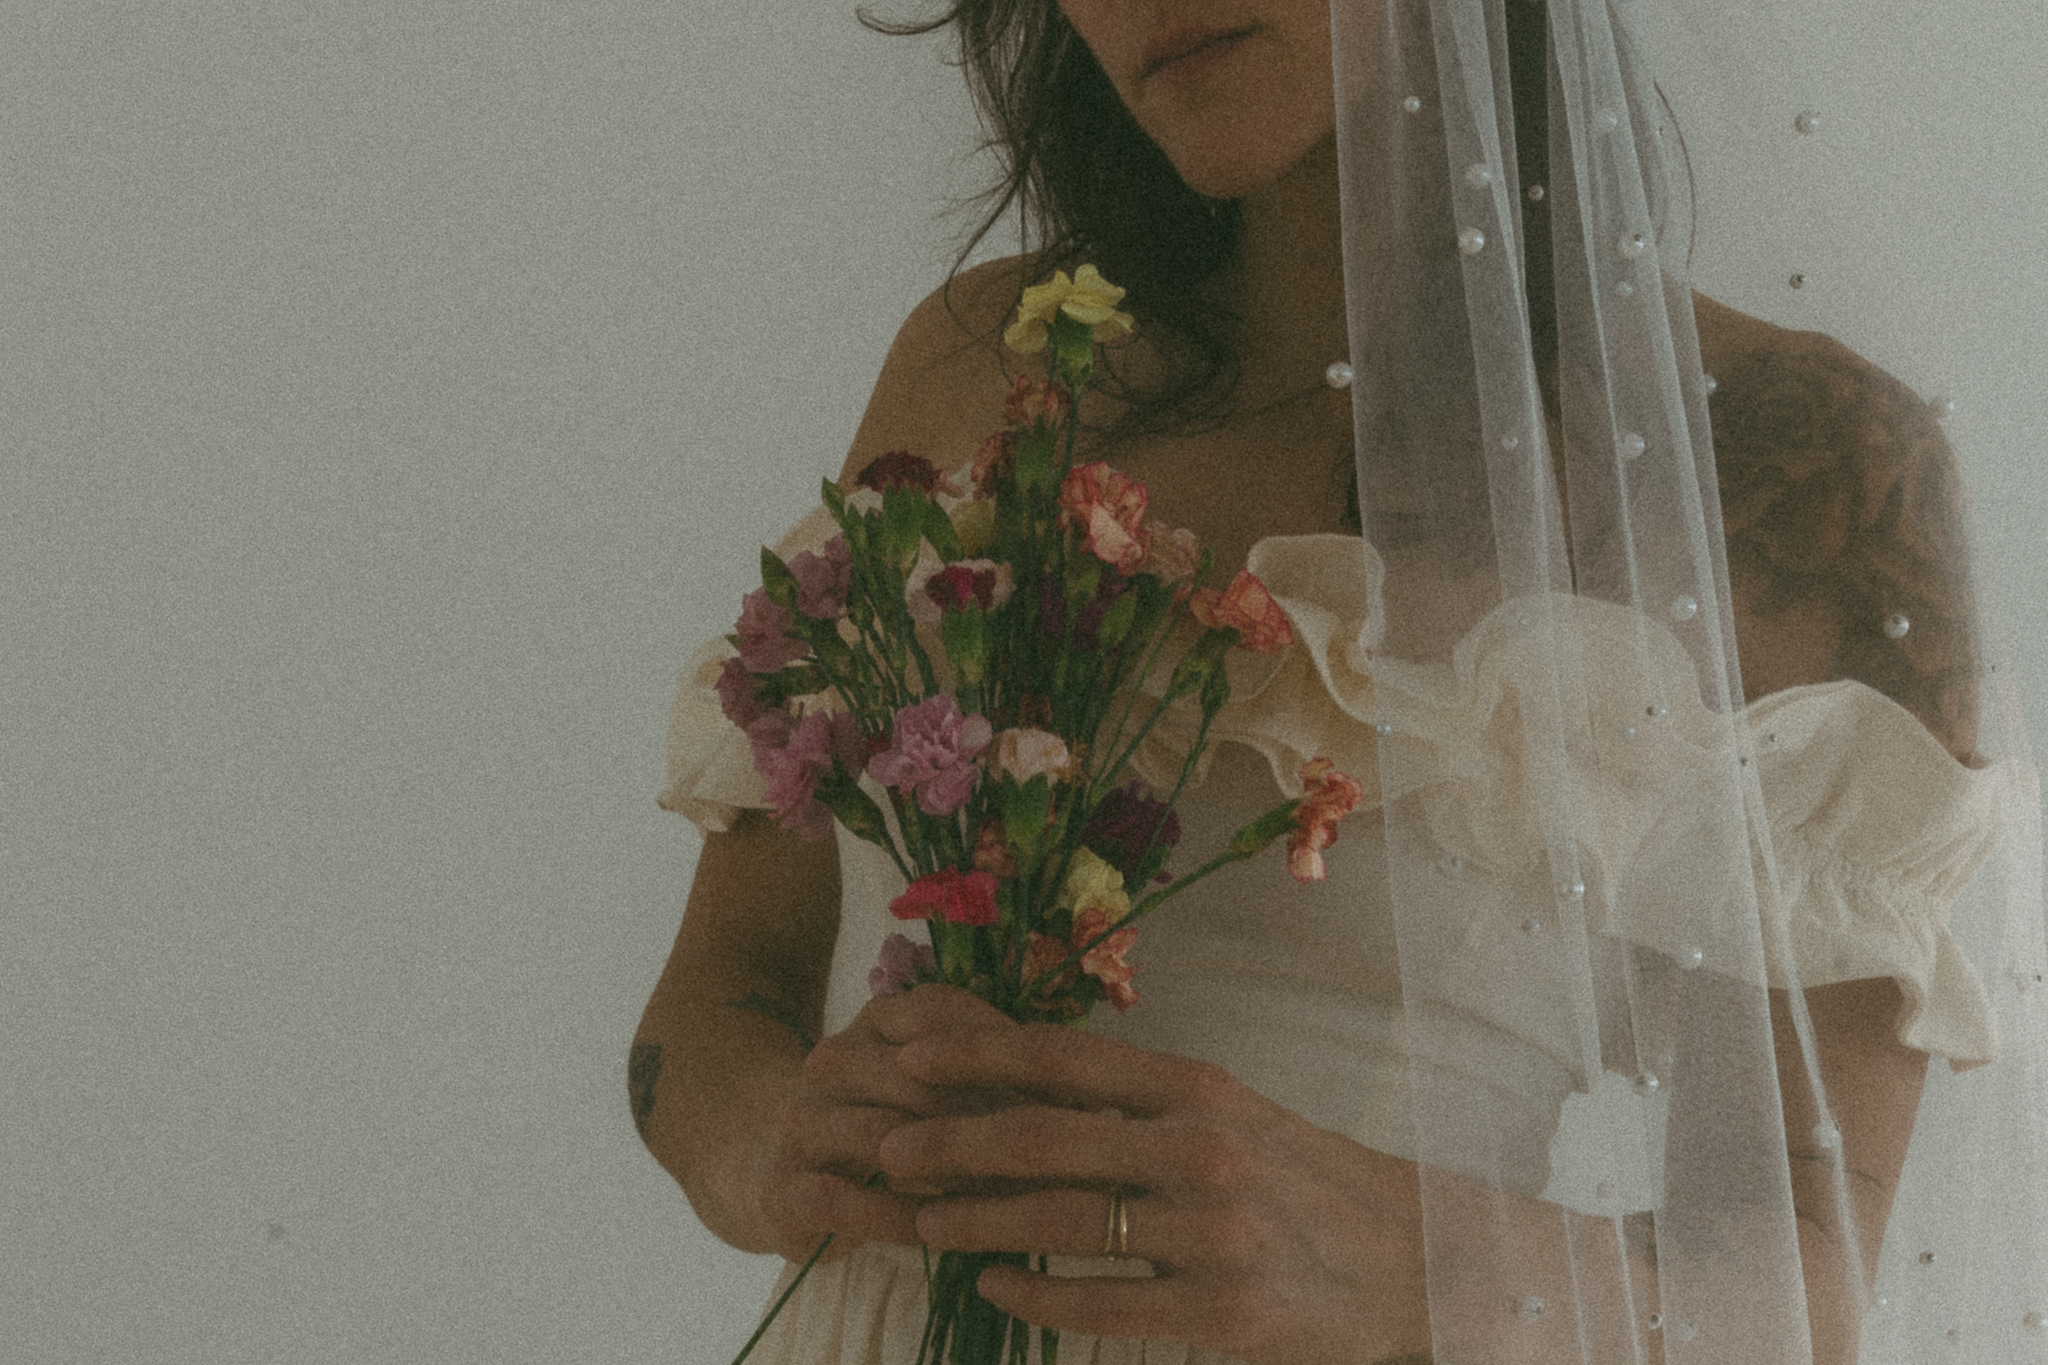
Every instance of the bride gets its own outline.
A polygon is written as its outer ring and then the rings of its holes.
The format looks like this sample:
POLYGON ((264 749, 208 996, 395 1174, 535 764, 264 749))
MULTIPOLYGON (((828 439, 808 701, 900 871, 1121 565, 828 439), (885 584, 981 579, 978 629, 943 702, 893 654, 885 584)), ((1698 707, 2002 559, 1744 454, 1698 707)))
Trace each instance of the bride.
MULTIPOLYGON (((706 830, 685 920, 635 1040, 631 1100, 643 1137, 721 1239, 801 1264, 826 1232, 837 1236, 755 1358, 909 1363, 924 1319, 921 1247, 1052 1253, 1054 1274, 995 1268, 980 1287, 1000 1308, 1062 1330, 1062 1359, 1376 1363, 1679 1359, 1845 1362, 1933 1327, 1879 1295, 1887 1227, 1935 1057, 2016 1076, 2040 1059, 2030 1020, 1988 991, 2040 951, 2019 893, 1999 947, 1964 947, 1951 909, 1991 852, 2022 766, 1979 735, 1984 673, 1956 469, 1935 410, 1840 339, 1778 326, 1686 288, 1687 239, 1631 37, 1564 1, 1338 7, 1309 0, 962 0, 948 17, 1039 244, 1034 252, 960 272, 907 319, 882 371, 841 480, 897 449, 957 467, 997 425, 1021 362, 999 340, 1023 287, 1086 261, 1123 286, 1141 326, 1083 406, 1090 450, 1150 486, 1153 513, 1213 550, 1220 582, 1249 565, 1290 613, 1298 643, 1235 687, 1206 780, 1182 805, 1193 847, 1275 800, 1312 748, 1378 777, 1377 825, 1361 811, 1312 889, 1249 865, 1215 878, 1144 929, 1136 1008, 1085 1031, 1019 1026, 947 987, 859 999, 894 889, 865 844, 808 841, 767 819, 740 739, 707 687, 724 645, 700 653, 678 699, 667 804, 706 830)), ((1981 1288, 1959 1341, 2032 1343, 2048 1319, 1981 1288)), ((2034 1111, 2025 1101, 1969 1155, 2017 1159, 2034 1111)), ((2044 1264, 2033 1251, 2003 1278, 2025 1292, 2044 1264)))

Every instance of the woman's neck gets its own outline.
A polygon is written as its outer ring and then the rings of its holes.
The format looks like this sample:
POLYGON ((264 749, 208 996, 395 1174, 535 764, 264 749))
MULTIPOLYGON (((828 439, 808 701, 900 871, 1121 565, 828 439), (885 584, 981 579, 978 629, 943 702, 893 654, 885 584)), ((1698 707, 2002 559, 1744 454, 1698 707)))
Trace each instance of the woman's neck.
POLYGON ((1276 180, 1242 198, 1239 261, 1224 282, 1229 304, 1242 320, 1243 397, 1252 405, 1294 392, 1320 380, 1329 364, 1348 355, 1337 155, 1333 138, 1325 140, 1276 180))

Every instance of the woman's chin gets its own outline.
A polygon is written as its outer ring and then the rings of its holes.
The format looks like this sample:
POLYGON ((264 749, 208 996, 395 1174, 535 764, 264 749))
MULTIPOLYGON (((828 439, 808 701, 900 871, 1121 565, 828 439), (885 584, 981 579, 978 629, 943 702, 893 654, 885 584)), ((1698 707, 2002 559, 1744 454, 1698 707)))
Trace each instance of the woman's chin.
POLYGON ((1241 199, 1273 184, 1306 161, 1319 143, 1307 138, 1299 148, 1275 138, 1249 139, 1237 136, 1208 145, 1184 145, 1168 150, 1169 157, 1182 179, 1195 192, 1211 199, 1241 199))
POLYGON ((1175 162, 1176 169, 1190 189, 1209 199, 1226 200, 1242 198, 1278 180, 1289 168, 1289 164, 1277 163, 1268 158, 1246 157, 1241 159, 1185 158, 1175 162))

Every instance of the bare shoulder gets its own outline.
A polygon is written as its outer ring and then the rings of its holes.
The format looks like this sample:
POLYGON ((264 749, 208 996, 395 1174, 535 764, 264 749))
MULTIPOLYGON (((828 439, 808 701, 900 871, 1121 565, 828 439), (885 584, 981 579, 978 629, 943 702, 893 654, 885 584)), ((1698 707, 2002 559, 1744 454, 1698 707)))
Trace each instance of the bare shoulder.
POLYGON ((1710 410, 1729 564, 1735 591, 1746 690, 1753 696, 1804 683, 1853 678, 1884 692, 1916 715, 1959 756, 1969 756, 1975 740, 1979 667, 1959 472, 1934 412, 1914 391, 1834 338, 1818 333, 1788 331, 1696 295, 1703 363, 1719 383, 1710 410))
POLYGON ((999 338, 1026 282, 1024 258, 1011 256, 961 272, 917 306, 905 321, 890 350, 842 472, 843 484, 884 453, 904 449, 946 470, 966 462, 983 438, 998 428, 1011 384, 999 338))

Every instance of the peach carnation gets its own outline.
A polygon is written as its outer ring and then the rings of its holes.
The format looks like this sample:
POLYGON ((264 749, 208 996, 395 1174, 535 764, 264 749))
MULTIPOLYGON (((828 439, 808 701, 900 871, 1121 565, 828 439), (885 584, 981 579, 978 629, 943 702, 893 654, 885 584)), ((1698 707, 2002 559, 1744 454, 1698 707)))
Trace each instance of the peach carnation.
POLYGON ((1288 837, 1288 869, 1298 882, 1320 881, 1327 875, 1321 852, 1337 839, 1337 826, 1363 800, 1363 786, 1355 779, 1336 770, 1330 759, 1319 757, 1304 765, 1299 774, 1307 790, 1295 813, 1296 828, 1288 837))
POLYGON ((1100 461, 1071 469, 1063 482, 1059 498, 1063 524, 1084 531, 1084 549, 1125 573, 1133 572, 1146 556, 1149 542, 1143 525, 1149 497, 1145 484, 1100 461))
MULTIPOLYGON (((1136 944, 1137 930, 1133 927, 1118 929, 1083 955, 1080 966, 1083 972, 1100 980, 1109 1000, 1121 1012, 1137 1001, 1139 993, 1130 983, 1135 970, 1125 959, 1125 954, 1136 944)), ((1100 936, 1113 922, 1102 909, 1088 909, 1076 914, 1073 941, 1078 946, 1100 936)))
POLYGON ((1229 586, 1220 593, 1210 588, 1198 588, 1190 595, 1189 608, 1200 623, 1209 628, 1230 627, 1238 630, 1246 647, 1261 653, 1277 653, 1293 642, 1293 633, 1287 617, 1260 580, 1247 570, 1240 570, 1229 586))
POLYGON ((1068 394, 1063 386, 1028 376, 1018 376, 1005 407, 1005 420, 1012 428, 1028 428, 1038 425, 1053 426, 1066 419, 1070 409, 1068 394))

